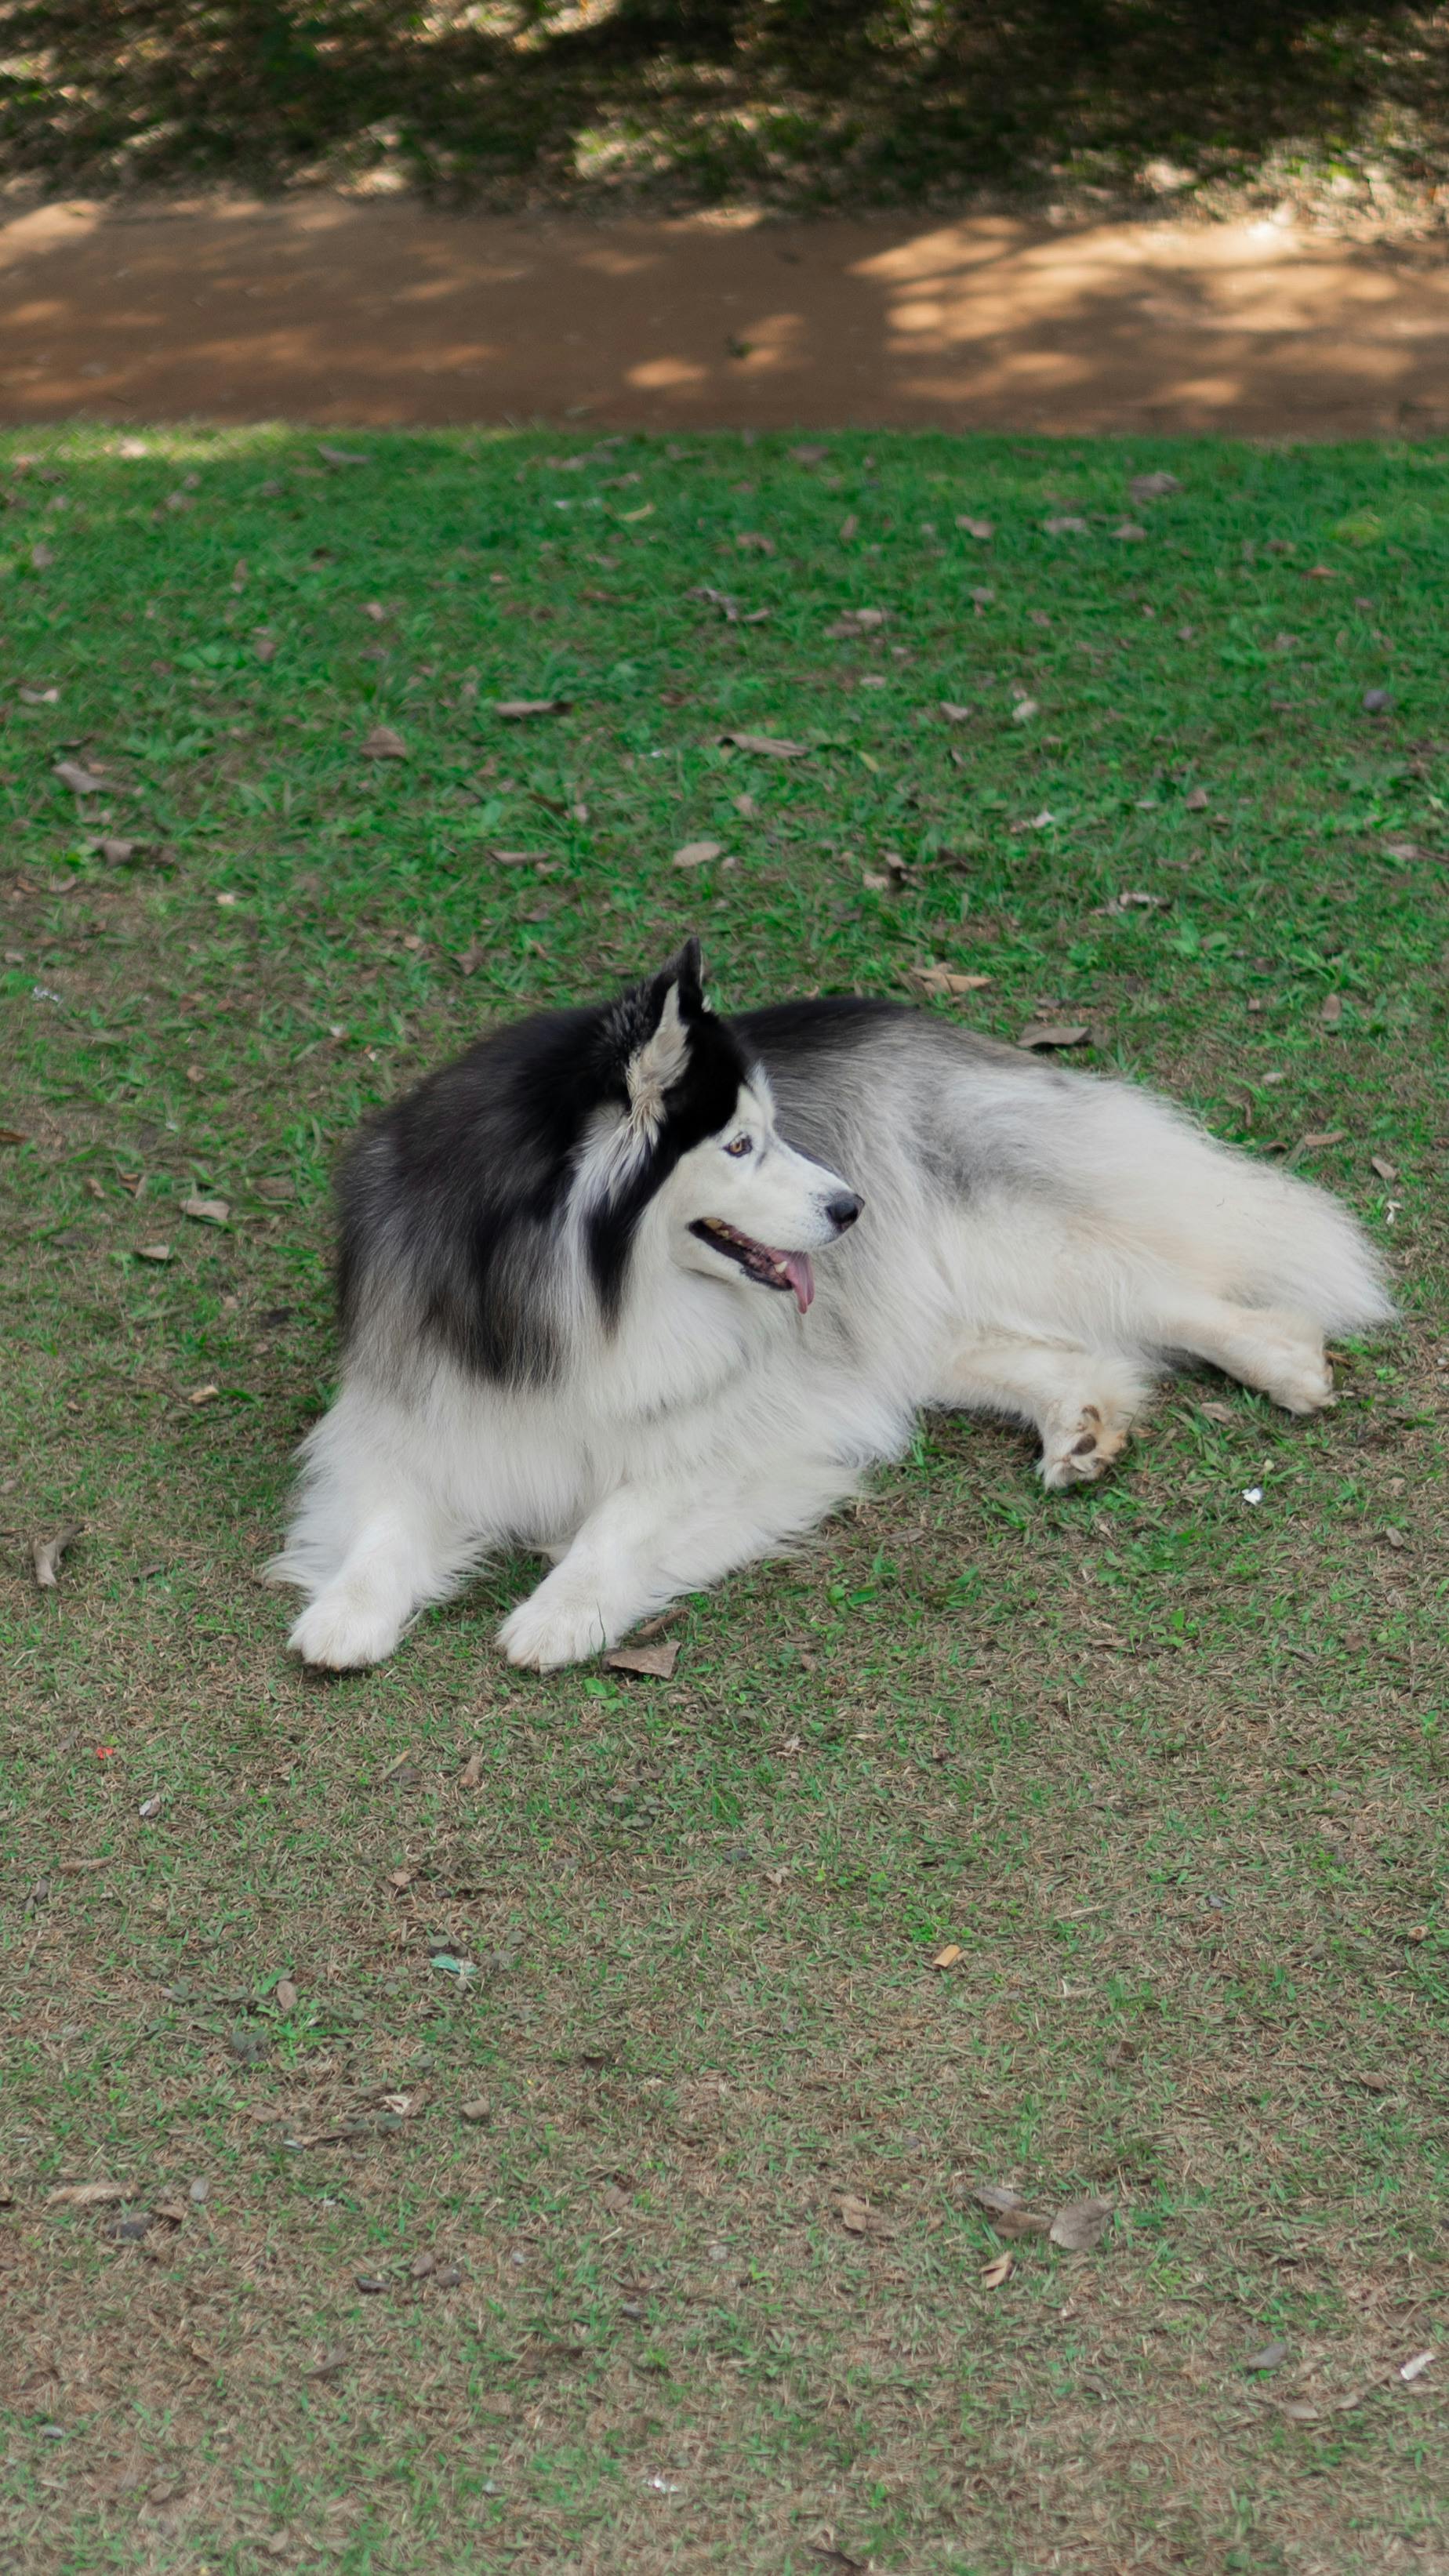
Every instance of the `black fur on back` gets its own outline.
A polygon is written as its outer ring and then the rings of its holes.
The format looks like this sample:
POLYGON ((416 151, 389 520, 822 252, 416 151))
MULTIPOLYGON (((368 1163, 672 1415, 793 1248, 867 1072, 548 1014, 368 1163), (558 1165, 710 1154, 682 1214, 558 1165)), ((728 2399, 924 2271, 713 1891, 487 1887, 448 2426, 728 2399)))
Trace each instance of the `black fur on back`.
POLYGON ((602 1108, 628 1109, 627 1066, 657 1027, 672 984, 690 1038, 683 1075, 667 1094, 654 1143, 620 1188, 593 1209, 586 1239, 587 1270, 606 1323, 618 1318, 636 1226, 648 1202, 686 1152, 728 1122, 752 1057, 731 1024, 708 1012, 703 999, 698 945, 692 939, 666 967, 609 1003, 534 1015, 478 1042, 370 1122, 349 1152, 341 1174, 338 1291, 344 1336, 356 1343, 374 1317, 391 1335, 430 1342, 474 1374, 503 1382, 542 1384, 558 1372, 561 1356, 553 1267, 564 1208, 592 1122, 602 1108))

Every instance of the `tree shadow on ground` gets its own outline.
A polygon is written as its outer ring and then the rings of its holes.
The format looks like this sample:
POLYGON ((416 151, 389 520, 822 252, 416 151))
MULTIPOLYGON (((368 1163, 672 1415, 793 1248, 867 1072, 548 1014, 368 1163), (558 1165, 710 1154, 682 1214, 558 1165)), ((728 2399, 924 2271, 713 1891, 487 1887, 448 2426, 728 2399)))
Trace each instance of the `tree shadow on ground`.
POLYGON ((566 8, 541 0, 490 9, 452 0, 427 13, 401 0, 0 0, 0 173, 13 182, 101 186, 235 181, 262 186, 386 173, 411 185, 513 203, 539 192, 583 200, 644 191, 697 202, 748 192, 821 205, 900 200, 980 188, 1050 190, 1065 179, 1131 188, 1155 159, 1183 163, 1183 177, 1244 179, 1290 144, 1333 156, 1372 147, 1423 175, 1449 168, 1449 11, 1317 0, 1220 0, 1028 0, 1006 13, 982 0, 945 0, 929 15, 890 0, 587 0, 566 8))

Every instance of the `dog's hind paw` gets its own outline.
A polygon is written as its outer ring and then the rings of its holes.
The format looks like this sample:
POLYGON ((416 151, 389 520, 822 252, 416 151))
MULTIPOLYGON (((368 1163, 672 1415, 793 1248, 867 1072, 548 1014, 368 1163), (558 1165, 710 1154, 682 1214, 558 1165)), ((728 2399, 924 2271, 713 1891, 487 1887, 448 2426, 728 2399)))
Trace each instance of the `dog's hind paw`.
POLYGON ((1049 1489, 1064 1490, 1098 1479, 1123 1451, 1128 1437, 1128 1424, 1107 1422, 1097 1404, 1085 1403, 1074 1421, 1050 1435, 1045 1442, 1039 1470, 1043 1482, 1049 1489))

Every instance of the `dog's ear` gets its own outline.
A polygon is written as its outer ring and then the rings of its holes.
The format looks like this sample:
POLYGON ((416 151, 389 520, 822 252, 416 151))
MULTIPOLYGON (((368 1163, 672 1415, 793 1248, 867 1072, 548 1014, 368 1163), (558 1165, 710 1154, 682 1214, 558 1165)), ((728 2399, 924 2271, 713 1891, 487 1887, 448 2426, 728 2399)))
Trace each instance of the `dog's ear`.
POLYGON ((688 1061, 691 1027, 705 1012, 700 943, 692 936, 657 974, 625 995, 617 1022, 631 1125, 650 1135, 662 1122, 666 1094, 683 1077, 688 1061))

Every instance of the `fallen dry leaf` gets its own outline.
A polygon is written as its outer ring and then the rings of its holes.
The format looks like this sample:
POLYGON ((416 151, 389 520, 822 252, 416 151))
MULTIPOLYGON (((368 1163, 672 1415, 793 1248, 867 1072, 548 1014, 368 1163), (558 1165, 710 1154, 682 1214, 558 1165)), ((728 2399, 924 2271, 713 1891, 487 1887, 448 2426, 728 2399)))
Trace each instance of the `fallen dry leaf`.
POLYGON ((1120 542, 1127 542, 1145 540, 1147 532, 1143 527, 1130 521, 1123 521, 1112 532, 1114 539, 1120 542))
POLYGON ((975 711, 970 704, 948 701, 939 701, 937 710, 948 723, 959 723, 967 721, 975 711))
POLYGON ((808 756, 809 746, 791 739, 747 732, 729 732, 718 737, 722 745, 727 745, 757 756, 792 759, 808 756))
POLYGON ((1018 1047, 1027 1051, 1068 1048, 1087 1042, 1090 1033, 1086 1024, 1032 1023, 1023 1031, 1017 1041, 1018 1047))
POLYGON ((743 531, 736 534, 735 543, 738 550, 773 556, 776 551, 775 543, 768 535, 755 531, 743 531))
POLYGON ((57 1589, 60 1561, 81 1533, 81 1524, 69 1524, 46 1540, 36 1539, 31 1544, 31 1559, 35 1583, 39 1589, 57 1589))
POLYGON ((1345 1140, 1349 1131, 1337 1128, 1332 1130, 1308 1132, 1302 1137, 1296 1150, 1300 1152, 1320 1150, 1345 1140))
POLYGON ((1085 518, 1075 515, 1062 515, 1048 518, 1042 524, 1044 532, 1054 536, 1070 533, 1088 533, 1088 523, 1085 518))
POLYGON ((345 2367, 349 2358, 346 2346, 334 2345, 326 2349, 316 2365, 306 2372, 305 2376, 310 2379, 323 2380, 337 2376, 345 2367))
POLYGON ((1233 1410, 1229 1405, 1213 1400, 1206 1400, 1199 1403, 1198 1411, 1215 1424, 1230 1425, 1237 1419, 1233 1410))
POLYGON ((483 2095, 471 2099, 460 2106, 460 2117, 471 2124, 482 2124, 490 2119, 492 2111, 491 2100, 483 2095))
POLYGON ((979 542, 989 541, 994 533, 994 523, 987 519, 964 515, 957 515, 956 526, 979 542))
POLYGON ((705 839, 686 842, 673 853, 673 863, 676 867, 691 869, 714 860, 722 855, 724 845, 717 841, 705 839))
POLYGON ((459 1788, 470 1791, 475 1790, 481 1785, 484 1774, 484 1755, 481 1747, 474 1747, 460 1768, 456 1784, 459 1788))
POLYGON ((849 543, 858 532, 859 522, 857 515, 851 512, 843 521, 838 532, 838 542, 849 543))
POLYGON ((290 1978, 280 1978, 273 1990, 275 2003, 279 2011, 285 2015, 289 2015, 296 2010, 299 1999, 298 1989, 290 1978))
POLYGON ((1429 859, 1435 855, 1422 844, 1412 839, 1396 838, 1386 840, 1384 845, 1385 854, 1403 863, 1410 863, 1429 859))
POLYGON ((552 698, 545 700, 518 699, 492 702, 492 713, 507 721, 525 721, 560 714, 568 710, 573 702, 565 698, 552 698))
POLYGON ((1047 2218, 1031 2210, 1016 2192, 1005 2186, 981 2185, 973 2188, 972 2197, 989 2212, 994 2230, 1000 2236, 1019 2239, 1046 2237, 1050 2223, 1047 2218))
POLYGON ((1028 696, 1018 700, 1012 709, 1012 721, 1019 724, 1031 721, 1039 712, 1039 703, 1028 696))
POLYGON ((837 2207, 842 2223, 849 2233, 889 2239, 895 2232, 866 2200, 853 2193, 844 2193, 838 2201, 837 2207))
POLYGON ((1372 1156, 1370 1160, 1370 1168, 1387 1184, 1393 1184, 1398 1180, 1400 1168, 1380 1156, 1372 1156))
POLYGON ((46 2195, 46 2205, 50 2207, 69 2207, 85 2209, 113 2206, 123 2203, 128 2196, 126 2187, 111 2181, 92 2181, 54 2187, 46 2195))
POLYGON ((37 542, 31 547, 29 558, 32 567, 37 570, 49 569, 55 562, 55 555, 53 549, 43 542, 37 542))
POLYGON ((1114 2219, 1114 2206, 1105 2200, 1089 2197, 1064 2204, 1057 2212, 1049 2229, 1049 2240, 1064 2251, 1089 2251, 1100 2243, 1114 2219))
POLYGON ((181 1201, 181 1210, 183 1214, 197 1221, 219 1226, 226 1225, 230 1212, 230 1203, 223 1199, 194 1196, 181 1201))
POLYGON ((34 705, 59 703, 60 690, 56 687, 37 689, 21 685, 17 691, 21 702, 34 705))
POLYGON ((214 1401, 221 1391, 215 1382, 205 1382, 188 1391, 186 1401, 195 1407, 214 1401))
POLYGON ((315 452, 326 463, 335 467, 363 466, 372 461, 370 455, 342 450, 325 444, 319 444, 315 452))
POLYGON ((111 781, 98 772, 67 760, 61 760, 54 765, 54 775, 77 795, 95 795, 115 792, 111 781))
POLYGON ((948 1943, 940 1952, 933 1956, 930 1964, 934 1970, 948 1970, 956 1965, 965 1955, 964 1947, 957 1943, 948 1943))
POLYGON ((1002 2286, 1009 2277, 1014 2267, 1014 2256, 1008 2250, 998 2255, 985 2265, 979 2277, 980 2285, 983 2289, 993 2290, 1002 2286))
POLYGON ((793 461, 808 469, 825 462, 830 452, 827 446, 810 443, 793 446, 789 452, 793 461))
POLYGON ((372 622, 377 623, 385 622, 387 612, 380 602, 371 601, 362 604, 361 613, 372 622))
POLYGON ((1281 2341, 1273 2341, 1246 2359, 1242 2367, 1249 2372, 1268 2373, 1278 2368, 1288 2357, 1289 2347, 1281 2341))
POLYGON ((409 757, 408 747, 402 737, 392 728, 379 724, 371 729, 360 745, 361 756, 373 759, 405 759, 409 757))
POLYGON ((1184 801, 1185 810, 1197 812, 1206 810, 1209 800, 1207 791, 1199 785, 1190 790, 1184 801))
POLYGON ((873 607, 866 607, 842 612, 825 630, 828 635, 834 637, 848 637, 879 630, 887 621, 887 612, 873 607))
POLYGON ((1179 479, 1168 471, 1155 471, 1134 476, 1128 486, 1130 497, 1137 503, 1161 498, 1182 488, 1179 479))
POLYGON ((253 637, 253 650, 256 661, 267 665, 274 659, 278 648, 277 638, 264 630, 258 630, 253 637))
POLYGON ((698 585, 689 595, 698 598, 715 607, 727 623, 739 622, 739 604, 733 596, 711 585, 698 585))
POLYGON ((648 1677, 667 1679, 673 1676, 680 1650, 678 1640, 661 1639, 657 1643, 615 1649, 604 1657, 606 1668, 648 1677))
POLYGON ((986 988, 994 980, 989 974, 956 972, 938 964, 908 970, 906 979, 915 989, 928 998, 952 998, 986 988))
POLYGON ((529 864, 538 865, 547 863, 547 853, 533 850, 490 847, 486 855, 497 864, 507 867, 529 864))
POLYGON ((152 1263, 161 1264, 169 1262, 173 1258, 172 1247, 162 1242, 136 1247, 135 1258, 152 1263))
POLYGON ((1320 1010, 1320 1020, 1325 1027, 1333 1028, 1341 1023, 1343 1005, 1341 996, 1337 994, 1330 994, 1325 997, 1320 1010))

